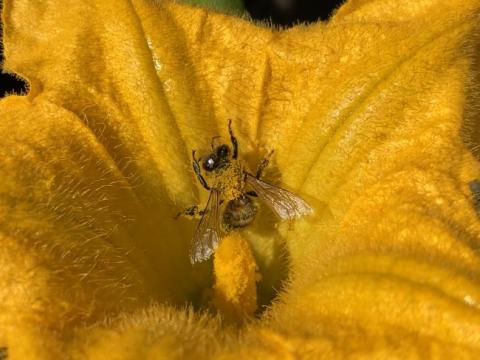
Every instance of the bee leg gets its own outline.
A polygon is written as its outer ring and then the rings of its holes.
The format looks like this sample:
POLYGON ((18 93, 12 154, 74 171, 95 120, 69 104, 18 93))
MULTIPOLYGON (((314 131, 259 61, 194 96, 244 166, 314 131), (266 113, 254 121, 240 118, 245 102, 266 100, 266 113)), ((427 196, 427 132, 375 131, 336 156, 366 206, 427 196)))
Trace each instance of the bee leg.
POLYGON ((184 216, 185 217, 193 217, 198 214, 198 215, 202 216, 204 214, 204 210, 199 211, 198 206, 199 205, 193 205, 178 213, 174 218, 176 220, 180 217, 184 216))
POLYGON ((266 157, 262 159, 260 163, 258 164, 256 172, 256 178, 259 179, 261 178, 263 170, 268 166, 270 158, 272 155, 274 151, 272 149, 267 155, 266 157))
POLYGON ((210 190, 211 189, 209 185, 208 185, 206 181, 201 174, 200 167, 198 161, 195 156, 195 150, 192 150, 192 156, 193 160, 192 165, 193 165, 193 169, 199 181, 206 190, 210 190))
POLYGON ((231 124, 232 124, 232 120, 230 118, 229 121, 228 128, 230 136, 233 149, 233 156, 232 154, 233 159, 237 159, 238 155, 238 142, 235 136, 234 136, 231 124))
POLYGON ((258 197, 257 193, 254 191, 249 191, 245 193, 248 194, 246 195, 253 197, 258 197))

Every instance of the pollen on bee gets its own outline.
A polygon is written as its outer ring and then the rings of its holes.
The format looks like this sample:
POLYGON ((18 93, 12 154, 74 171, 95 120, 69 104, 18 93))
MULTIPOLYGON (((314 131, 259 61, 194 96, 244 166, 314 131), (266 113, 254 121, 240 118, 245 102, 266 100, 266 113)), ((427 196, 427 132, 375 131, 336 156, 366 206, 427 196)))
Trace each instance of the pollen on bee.
POLYGON ((237 198, 242 195, 243 187, 243 170, 241 166, 238 166, 238 163, 235 163, 230 166, 224 169, 219 176, 221 177, 222 191, 223 195, 227 198, 232 199, 237 198))
POLYGON ((238 232, 232 232, 221 241, 215 253, 214 264, 215 283, 214 288, 213 303, 216 309, 223 315, 226 320, 240 322, 248 317, 253 316, 257 308, 257 294, 256 283, 261 280, 261 276, 257 270, 257 265, 248 243, 238 232))

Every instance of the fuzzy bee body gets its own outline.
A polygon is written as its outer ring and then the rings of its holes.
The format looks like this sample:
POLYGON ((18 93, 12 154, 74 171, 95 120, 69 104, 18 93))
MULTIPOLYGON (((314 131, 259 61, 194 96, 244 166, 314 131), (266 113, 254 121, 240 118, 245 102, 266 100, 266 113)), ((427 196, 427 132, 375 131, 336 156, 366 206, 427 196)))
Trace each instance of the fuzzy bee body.
POLYGON ((212 188, 217 189, 222 195, 222 199, 226 202, 237 199, 245 195, 245 170, 242 165, 238 160, 233 160, 228 163, 228 165, 213 172, 205 174, 208 180, 212 185, 212 188))
POLYGON ((210 192, 209 198, 204 210, 198 212, 198 206, 193 206, 178 215, 193 215, 197 213, 201 215, 201 219, 194 234, 190 251, 190 259, 192 263, 203 261, 209 258, 213 253, 220 239, 221 230, 228 232, 248 226, 254 221, 258 209, 253 199, 259 197, 281 220, 297 218, 312 213, 313 209, 302 199, 296 195, 286 190, 260 180, 263 169, 269 164, 268 156, 259 164, 255 176, 248 172, 237 158, 238 154, 238 143, 233 133, 230 120, 229 129, 233 152, 225 143, 214 148, 212 138, 212 152, 202 157, 199 162, 195 156, 195 151, 192 151, 193 168, 197 178, 204 188, 210 192), (207 180, 202 174, 201 166, 205 172, 207 180), (221 208, 223 204, 223 212, 221 208))
POLYGON ((238 228, 242 228, 252 223, 255 218, 257 211, 257 207, 252 200, 252 199, 246 196, 242 196, 242 197, 229 201, 226 206, 223 213, 222 225, 225 232, 229 232, 233 230, 238 228))

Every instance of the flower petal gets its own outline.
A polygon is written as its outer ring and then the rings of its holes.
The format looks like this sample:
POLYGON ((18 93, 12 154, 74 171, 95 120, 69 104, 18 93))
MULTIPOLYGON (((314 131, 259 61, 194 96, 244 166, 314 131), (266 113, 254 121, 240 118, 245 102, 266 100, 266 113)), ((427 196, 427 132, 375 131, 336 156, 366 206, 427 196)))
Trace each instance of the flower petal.
POLYGON ((265 149, 276 149, 273 170, 265 176, 272 182, 276 172, 286 186, 324 204, 313 219, 274 228, 266 211, 245 235, 251 242, 268 285, 278 284, 285 271, 279 256, 279 243, 286 239, 290 266, 289 282, 267 314, 237 337, 214 321, 167 308, 130 317, 79 338, 76 351, 107 349, 112 354, 134 348, 131 353, 169 354, 184 341, 190 341, 183 349, 205 355, 264 356, 374 353, 380 356, 419 353, 469 355, 479 352, 479 247, 480 226, 468 183, 480 177, 479 163, 473 158, 461 135, 478 133, 478 124, 469 132, 464 129, 463 119, 477 119, 465 104, 479 94, 469 80, 479 78, 468 50, 477 41, 479 1, 427 0, 406 5, 392 0, 350 0, 328 24, 302 25, 281 33, 217 13, 167 2, 156 4, 148 1, 48 2, 7 1, 4 8, 6 68, 28 78, 31 90, 26 98, 10 97, 0 101, 2 146, 1 189, 3 279, 8 279, 0 294, 5 300, 0 325, 0 335, 15 354, 23 354, 26 343, 43 352, 52 351, 71 337, 76 325, 140 307, 152 299, 181 303, 195 298, 208 279, 208 271, 192 274, 186 253, 194 225, 172 220, 175 211, 207 195, 194 185, 189 156, 191 148, 207 149, 212 135, 227 135, 227 118, 233 118, 245 161, 252 168, 265 149), (44 334, 51 336, 45 342, 37 340, 44 334))

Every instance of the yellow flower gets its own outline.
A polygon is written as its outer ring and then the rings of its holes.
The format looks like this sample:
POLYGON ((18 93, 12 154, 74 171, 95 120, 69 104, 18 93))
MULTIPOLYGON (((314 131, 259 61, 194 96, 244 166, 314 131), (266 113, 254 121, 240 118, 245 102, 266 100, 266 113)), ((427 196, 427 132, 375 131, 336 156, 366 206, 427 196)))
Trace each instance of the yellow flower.
POLYGON ((0 281, 0 348, 7 347, 11 358, 124 358, 225 358, 434 357, 472 357, 480 351, 480 258, 480 225, 469 184, 480 176, 480 166, 470 150, 478 145, 478 45, 480 1, 474 0, 399 2, 395 0, 349 0, 329 22, 278 31, 212 11, 169 2, 107 0, 94 2, 6 0, 3 8, 5 68, 26 78, 30 85, 28 96, 11 96, 0 100, 0 281), (211 262, 191 267, 187 254, 195 225, 194 221, 172 219, 176 212, 189 205, 206 201, 207 192, 196 182, 191 167, 190 151, 208 149, 211 136, 227 136, 227 119, 233 118, 242 158, 252 169, 269 148, 276 152, 267 178, 307 197, 316 208, 316 217, 280 225, 263 207, 255 225, 222 244, 216 259, 215 284, 211 278, 211 262), (257 311, 257 317, 240 326, 221 319, 221 313, 237 319, 257 311), (213 306, 220 310, 217 316, 206 310, 213 306))

